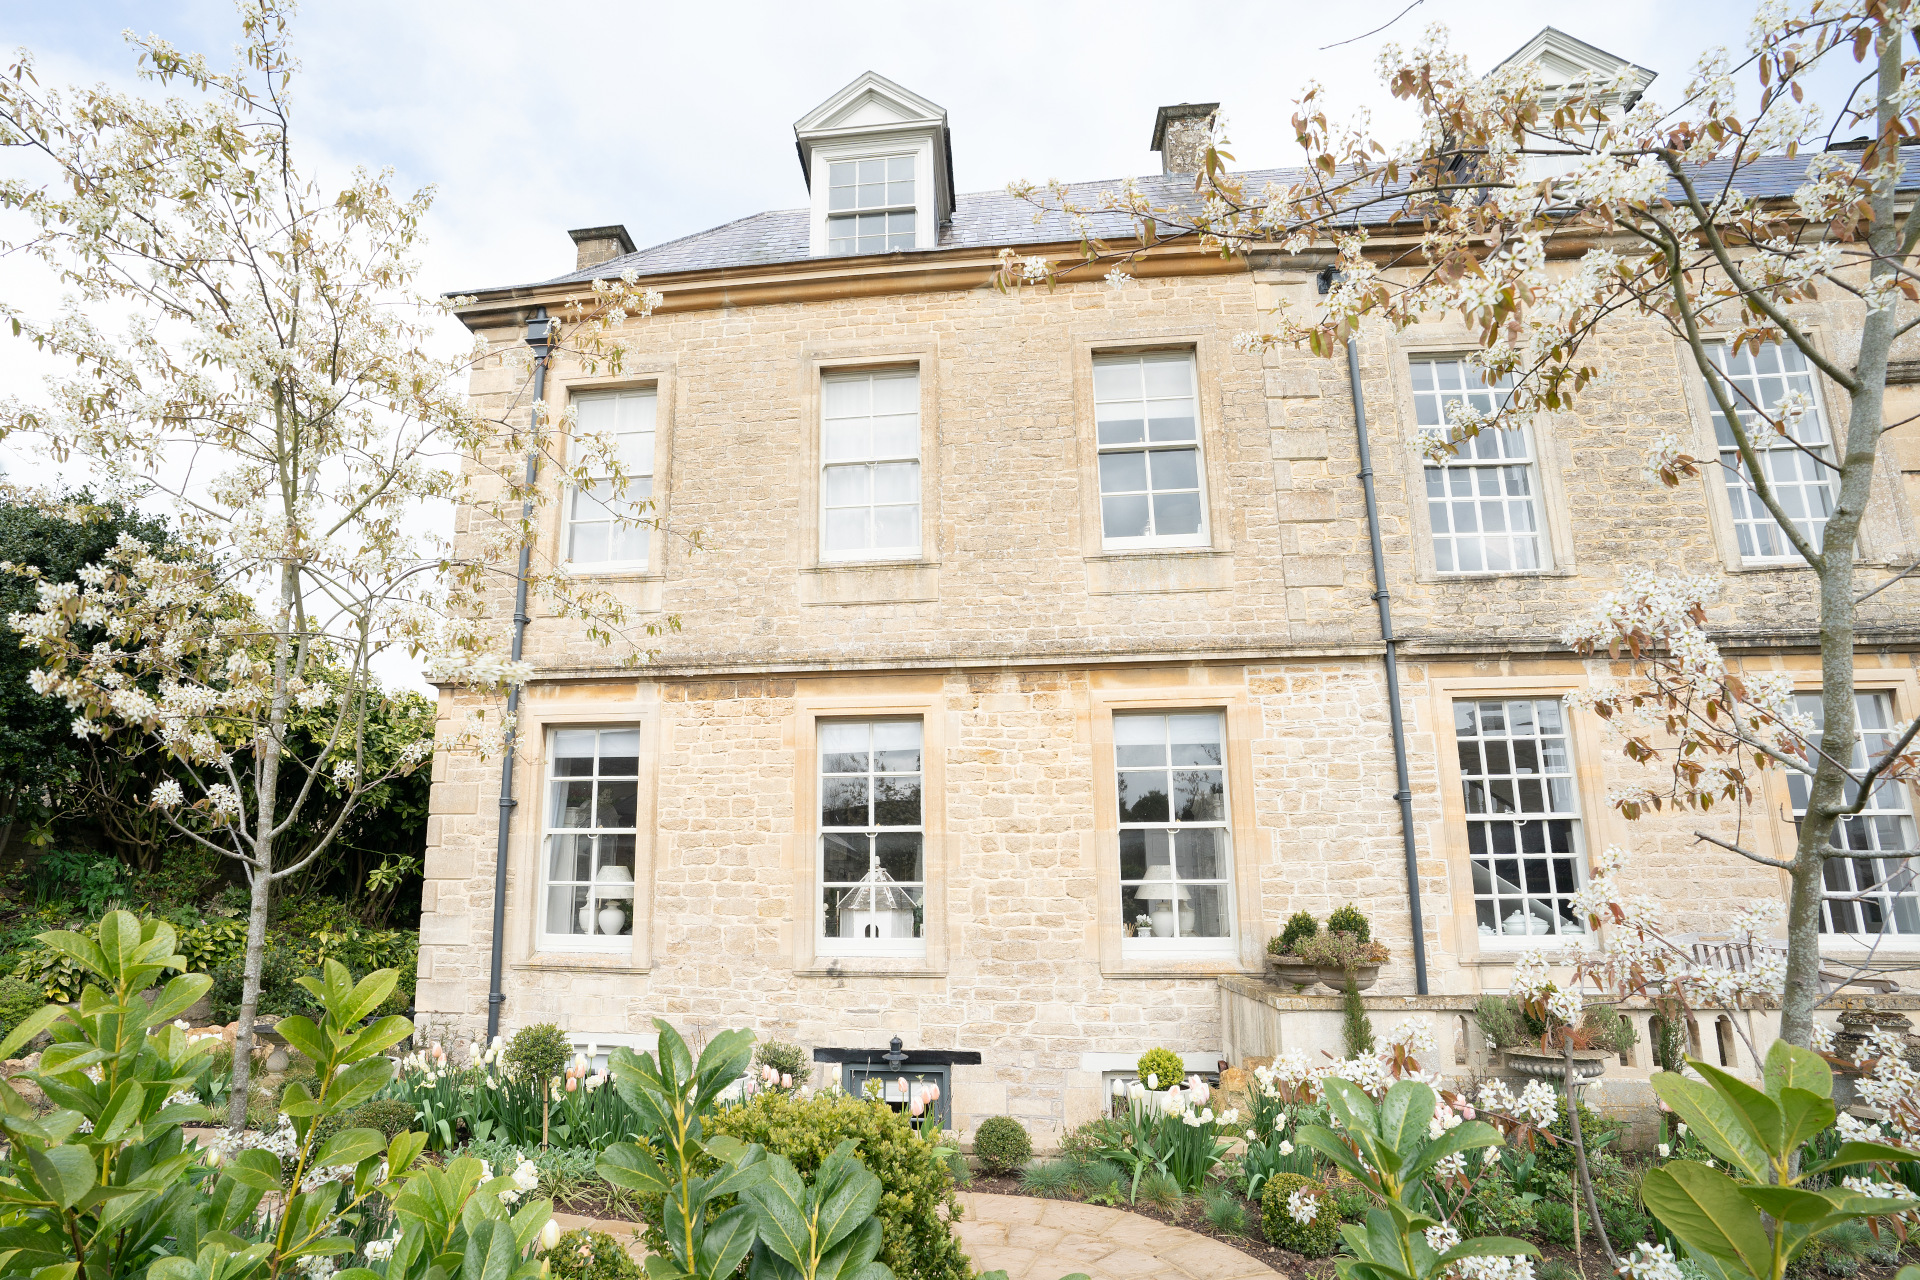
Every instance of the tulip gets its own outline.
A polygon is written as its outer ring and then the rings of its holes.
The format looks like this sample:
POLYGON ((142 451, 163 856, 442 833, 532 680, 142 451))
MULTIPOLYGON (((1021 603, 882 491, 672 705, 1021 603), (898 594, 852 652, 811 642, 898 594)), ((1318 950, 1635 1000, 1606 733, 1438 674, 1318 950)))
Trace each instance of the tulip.
POLYGON ((925 1104, 923 1100, 916 1098, 912 1103, 910 1107, 910 1113, 913 1118, 919 1118, 923 1116, 925 1111, 925 1104))
POLYGON ((570 1075, 566 1080, 565 1085, 566 1092, 571 1093, 575 1092, 578 1087, 578 1080, 570 1075))
POLYGON ((791 1089, 793 1085, 792 1077, 790 1073, 782 1073, 780 1076, 780 1086, 784 1089, 791 1089))
POLYGON ((561 1231, 557 1220, 550 1217, 541 1229, 539 1240, 543 1250, 550 1250, 556 1246, 561 1236, 561 1231))

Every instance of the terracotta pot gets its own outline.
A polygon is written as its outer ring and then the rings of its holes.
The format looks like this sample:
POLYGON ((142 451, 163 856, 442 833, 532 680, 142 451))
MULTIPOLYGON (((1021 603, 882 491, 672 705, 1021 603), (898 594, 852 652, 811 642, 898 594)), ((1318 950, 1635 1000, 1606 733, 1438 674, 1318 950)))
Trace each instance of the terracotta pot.
POLYGON ((1319 970, 1317 966, 1294 957, 1268 954, 1266 961, 1270 980, 1288 985, 1302 991, 1313 986, 1319 979, 1319 970))
MULTIPOLYGON (((1338 966, 1320 966, 1317 970, 1318 980, 1336 992, 1345 993, 1347 978, 1346 972, 1338 966)), ((1364 991, 1377 983, 1380 964, 1362 964, 1354 966, 1353 979, 1355 989, 1364 991)))

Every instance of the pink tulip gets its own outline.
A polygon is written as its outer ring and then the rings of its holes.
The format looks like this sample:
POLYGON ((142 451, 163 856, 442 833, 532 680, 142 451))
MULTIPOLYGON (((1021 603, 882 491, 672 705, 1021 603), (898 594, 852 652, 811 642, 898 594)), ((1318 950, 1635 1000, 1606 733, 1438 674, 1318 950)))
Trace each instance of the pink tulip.
POLYGON ((570 1075, 566 1080, 565 1087, 566 1091, 570 1093, 576 1091, 578 1086, 578 1080, 570 1075))
POLYGON ((941 1096, 941 1090, 937 1084, 928 1085, 930 1101, 938 1101, 941 1096))
POLYGON ((923 1116, 925 1108, 924 1100, 918 1098, 911 1104, 910 1113, 914 1118, 919 1118, 923 1116))
POLYGON ((792 1077, 790 1073, 782 1073, 780 1076, 780 1087, 790 1089, 792 1086, 792 1077))

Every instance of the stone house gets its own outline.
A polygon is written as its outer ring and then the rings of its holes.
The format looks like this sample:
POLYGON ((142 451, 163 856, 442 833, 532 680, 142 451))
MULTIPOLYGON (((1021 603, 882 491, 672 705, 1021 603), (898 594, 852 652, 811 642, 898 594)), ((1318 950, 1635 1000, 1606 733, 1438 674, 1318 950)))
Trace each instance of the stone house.
MULTIPOLYGON (((1075 231, 1002 193, 956 194, 946 112, 890 80, 864 74, 795 125, 808 202, 639 250, 621 226, 576 230, 577 269, 538 285, 478 290, 461 314, 500 351, 520 347, 529 317, 623 271, 663 294, 617 371, 555 354, 546 402, 619 434, 662 528, 622 531, 586 493, 556 491, 545 509, 541 552, 677 629, 639 670, 534 602, 512 810, 500 807, 500 765, 444 756, 436 765, 417 997, 429 1035, 483 1030, 497 944, 502 1027, 557 1020, 584 1046, 649 1045, 655 1016, 692 1030, 744 1025, 811 1050, 819 1082, 854 1082, 899 1037, 911 1071, 943 1080, 955 1124, 1012 1113, 1042 1137, 1090 1117, 1144 1049, 1165 1045, 1198 1071, 1282 1045, 1339 1050, 1334 999, 1278 996, 1260 983, 1265 945, 1290 913, 1359 905, 1394 954, 1369 1002, 1383 1031, 1403 1015, 1432 1018, 1452 1070, 1482 1061, 1463 1015, 1480 992, 1503 989, 1515 950, 1574 929, 1566 904, 1595 850, 1623 846, 1632 890, 1661 897, 1681 930, 1723 928, 1731 904, 1781 892, 1776 873, 1696 843, 1695 828, 1731 833, 1723 816, 1623 820, 1607 794, 1643 777, 1566 698, 1611 673, 1557 639, 1564 625, 1636 564, 1724 575, 1720 635, 1746 665, 1816 678, 1812 578, 1721 476, 1669 490, 1642 475, 1648 444, 1667 431, 1716 457, 1709 397, 1679 344, 1654 326, 1620 321, 1604 340, 1617 381, 1565 415, 1436 467, 1418 446, 1450 397, 1491 397, 1461 361, 1472 340, 1456 319, 1360 336, 1357 370, 1301 352, 1242 355, 1231 342, 1284 297, 1310 306, 1319 265, 1272 252, 1231 259, 1174 246, 1144 260, 1124 291, 1093 282, 1001 293, 987 284, 1002 248, 1058 257, 1075 251, 1075 231), (1410 776, 1410 841, 1405 840, 1356 430, 1356 389, 1368 423, 1410 776), (494 894, 500 814, 510 813, 503 899, 494 894)), ((1894 721, 1920 712, 1920 580, 1906 580, 1861 607, 1862 716, 1894 721)), ((1833 950, 1920 968, 1920 899, 1894 862, 1832 904, 1833 950)), ((1870 566, 1896 569, 1920 553, 1920 430, 1892 433, 1862 543, 1870 566)), ((1139 180, 1156 199, 1186 189, 1211 104, 1178 104, 1153 122, 1164 172, 1139 180)), ((1773 351, 1732 371, 1756 394, 1805 389, 1828 415, 1844 400, 1815 374, 1773 351)), ((1549 28, 1523 51, 1568 75, 1619 61, 1549 28)), ((475 398, 525 415, 525 368, 503 360, 474 375, 475 398)), ((1858 321, 1831 296, 1799 306, 1801 322, 1842 354, 1858 321)), ((1776 778, 1755 841, 1774 854, 1791 847, 1792 797, 1776 778)), ((1912 799, 1901 794, 1863 837, 1913 846, 1912 799)), ((1789 193, 1803 159, 1754 171, 1789 193)))

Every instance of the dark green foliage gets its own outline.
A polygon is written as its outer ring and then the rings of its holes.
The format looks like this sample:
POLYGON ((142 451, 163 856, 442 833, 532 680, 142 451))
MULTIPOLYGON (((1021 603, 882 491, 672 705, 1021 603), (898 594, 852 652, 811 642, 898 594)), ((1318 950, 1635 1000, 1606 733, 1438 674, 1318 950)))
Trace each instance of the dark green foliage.
MULTIPOLYGON (((79 812, 109 755, 96 741, 79 739, 72 732, 73 714, 60 699, 42 697, 31 689, 28 676, 39 664, 38 651, 21 647, 19 634, 5 625, 12 613, 37 613, 39 589, 32 579, 13 573, 0 574, 0 824, 13 823, 12 847, 48 842, 55 817, 79 812)), ((81 568, 101 560, 124 533, 156 547, 165 542, 165 525, 118 503, 96 505, 87 491, 67 497, 83 521, 68 521, 26 505, 0 505, 0 560, 40 569, 43 582, 74 582, 81 568)), ((154 814, 141 816, 156 828, 162 820, 154 814)), ((151 784, 137 788, 143 800, 151 784)), ((85 644, 101 637, 80 635, 85 644)))
POLYGON ((553 1248, 544 1255, 553 1280, 636 1280, 644 1273, 618 1240, 610 1234, 587 1228, 578 1228, 563 1234, 553 1248))
POLYGON ((1575 1236, 1575 1220, 1573 1207, 1563 1201, 1543 1200, 1533 1206, 1536 1227, 1541 1239, 1568 1249, 1573 1248, 1575 1236))
POLYGON ((1684 1025, 1681 1021, 1657 1014, 1648 1021, 1651 1038, 1651 1051, 1657 1066, 1666 1071, 1679 1072, 1684 1064, 1686 1049, 1686 1035, 1684 1025))
POLYGON ((792 1079, 796 1088, 807 1079, 809 1064, 805 1049, 798 1045, 778 1040, 771 1040, 761 1043, 756 1049, 754 1061, 757 1066, 767 1067, 792 1079))
POLYGON ((1136 1196, 1137 1202, 1148 1204, 1171 1214, 1177 1214, 1186 1196, 1176 1179, 1168 1172, 1157 1168, 1148 1172, 1140 1181, 1136 1196))
POLYGON ((508 1041, 504 1060, 508 1073, 517 1080, 536 1083, 549 1080, 563 1072, 573 1052, 566 1034, 553 1023, 539 1023, 522 1028, 508 1041))
POLYGON ((1375 1046, 1374 1031, 1353 975, 1350 971, 1346 976, 1343 1006, 1343 1037, 1348 1058, 1355 1058, 1374 1052, 1375 1046))
POLYGON ((28 1016, 43 1007, 47 1001, 41 989, 32 983, 14 978, 0 978, 0 1039, 11 1033, 12 1029, 28 1016))
POLYGON ((131 888, 131 877, 126 866, 109 852, 93 849, 56 849, 48 849, 34 864, 31 879, 36 904, 44 904, 59 900, 69 901, 89 918, 95 918, 128 896, 131 888))
POLYGON ((1167 1089, 1180 1084, 1185 1078, 1185 1067, 1178 1055, 1168 1049, 1156 1047, 1141 1056, 1136 1065, 1138 1080, 1149 1088, 1167 1089), (1157 1084, 1148 1083, 1151 1077, 1157 1084))
POLYGON ((952 1176, 935 1147, 917 1136, 908 1117, 884 1105, 839 1094, 825 1094, 808 1099, 768 1091, 741 1105, 725 1107, 706 1118, 708 1134, 725 1134, 760 1145, 790 1161, 804 1178, 811 1179, 839 1142, 852 1138, 859 1159, 885 1188, 877 1212, 884 1230, 880 1260, 904 1280, 970 1280, 971 1271, 951 1223, 959 1214, 952 1176))
POLYGON ((1279 1174, 1268 1180, 1261 1197, 1263 1234, 1269 1243, 1310 1258, 1326 1257, 1334 1251, 1340 1240, 1337 1216, 1322 1184, 1297 1174, 1279 1174), (1289 1211, 1288 1200, 1293 1192, 1303 1188, 1321 1198, 1320 1208, 1310 1223, 1298 1223, 1289 1211))
POLYGON ((1299 911, 1289 918, 1281 934, 1269 942, 1268 951, 1272 954, 1297 956, 1299 944, 1317 935, 1319 931, 1318 923, 1309 912, 1299 911))
MULTIPOLYGON (((298 984, 298 979, 309 972, 293 947, 270 936, 262 956, 261 985, 257 1013, 276 1016, 312 1015, 318 1007, 310 993, 298 984)), ((216 964, 211 971, 213 983, 209 997, 215 1020, 223 1023, 237 1018, 243 994, 244 952, 235 952, 216 964)))
POLYGON ((1518 1046, 1527 1041, 1528 1037, 1519 1003, 1510 996, 1486 994, 1480 997, 1473 1011, 1473 1017, 1481 1033, 1491 1048, 1500 1049, 1518 1046))
POLYGON ((1012 1117, 998 1116, 983 1121, 974 1135, 974 1153, 992 1174, 1009 1174, 1021 1171, 1032 1158, 1031 1139, 1022 1125, 1012 1117))
POLYGON ((1371 930, 1370 923, 1365 915, 1350 903, 1330 913, 1326 926, 1328 933, 1348 933, 1354 935, 1360 943, 1371 942, 1371 930))
POLYGON ((1362 1222, 1369 1210, 1376 1207, 1376 1203, 1364 1188, 1346 1180, 1329 1180, 1328 1185, 1328 1202, 1337 1221, 1342 1222, 1362 1222))
POLYGON ((1461 1212, 1467 1221, 1462 1233, 1474 1236, 1502 1236, 1525 1237, 1533 1235, 1537 1229, 1532 1199, 1523 1197, 1501 1165, 1496 1164, 1474 1183, 1473 1193, 1462 1202, 1461 1212))
MULTIPOLYGON (((1602 1178, 1624 1176, 1618 1158, 1603 1149, 1618 1139, 1623 1127, 1621 1122, 1597 1116, 1582 1100, 1579 1110, 1582 1138, 1587 1151, 1590 1173, 1598 1183, 1602 1178)), ((1573 1175, 1576 1159, 1564 1097, 1554 1122, 1543 1131, 1554 1140, 1541 1139, 1536 1146, 1536 1158, 1539 1169, 1546 1174, 1573 1175)))

